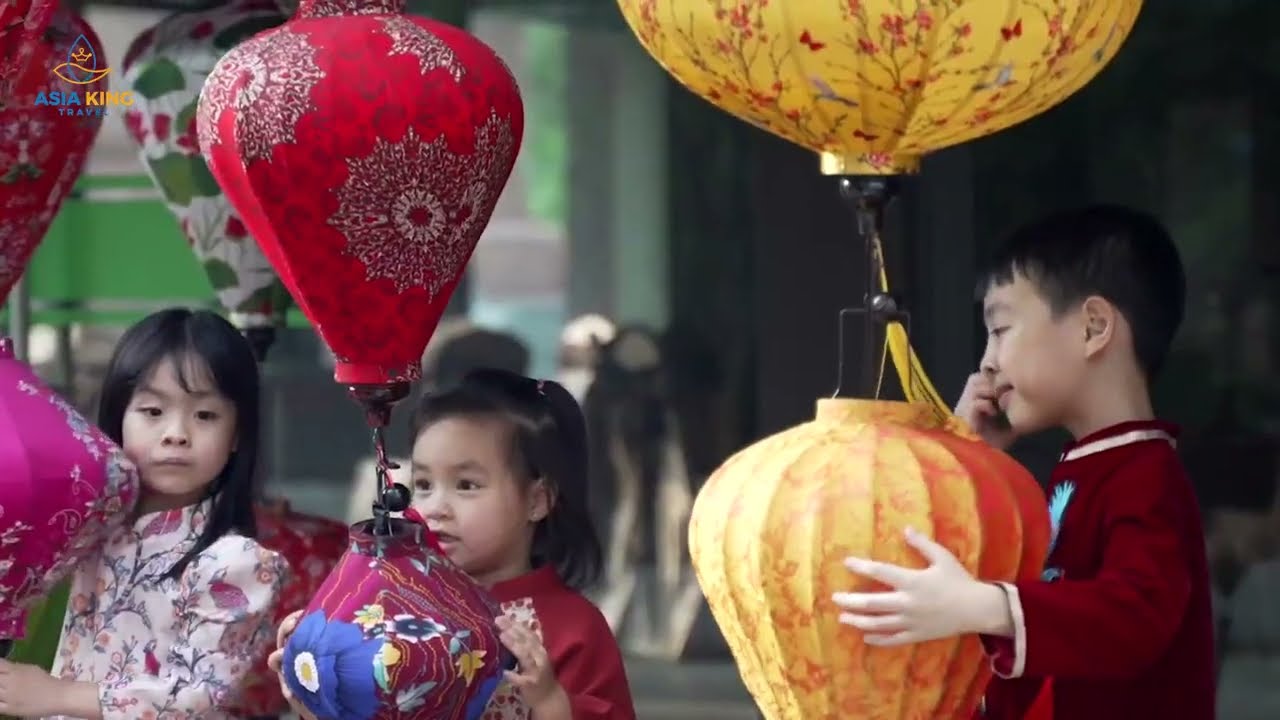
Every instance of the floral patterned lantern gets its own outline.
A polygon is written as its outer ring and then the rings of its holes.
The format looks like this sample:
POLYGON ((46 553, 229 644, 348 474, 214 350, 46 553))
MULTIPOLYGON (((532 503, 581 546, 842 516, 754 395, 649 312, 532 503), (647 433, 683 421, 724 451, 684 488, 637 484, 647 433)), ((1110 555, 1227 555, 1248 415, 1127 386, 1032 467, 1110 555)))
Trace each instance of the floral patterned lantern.
POLYGON ((6 338, 0 339, 0 479, 0 597, 0 658, 7 652, 7 644, 23 635, 25 609, 45 595, 117 525, 126 519, 138 497, 138 475, 119 448, 63 399, 44 385, 28 366, 14 358, 12 343, 6 338))
MULTIPOLYGON (((199 107, 200 141, 211 170, 293 295, 336 357, 335 377, 362 405, 375 432, 379 461, 386 459, 380 436, 393 404, 407 395, 410 383, 421 375, 420 358, 512 169, 523 130, 522 103, 513 76, 493 51, 465 32, 446 24, 402 14, 403 0, 305 0, 293 19, 236 47, 222 58, 206 83, 199 107)), ((407 506, 407 490, 393 488, 386 473, 379 473, 398 506, 407 506)))
POLYGON ((107 90, 107 78, 98 75, 86 83, 72 82, 76 77, 53 71, 69 59, 73 51, 83 51, 92 57, 99 41, 89 24, 65 9, 56 10, 41 42, 33 46, 30 63, 14 85, 11 101, 0 110, 0 299, 4 298, 24 271, 31 256, 79 176, 104 118, 90 107, 37 104, 38 98, 77 93, 77 97, 107 90))
POLYGON ((910 3, 910 10, 896 0, 747 0, 728 7, 696 0, 618 0, 625 18, 645 49, 679 82, 724 110, 752 124, 821 154, 824 173, 847 175, 880 175, 916 171, 922 155, 1015 125, 1054 106, 1088 83, 1117 53, 1137 19, 1143 0, 954 0, 944 3, 910 3))
POLYGON ((428 536, 426 525, 406 520, 392 520, 393 532, 389 537, 376 532, 374 520, 353 526, 351 548, 315 596, 285 647, 282 672, 294 697, 321 720, 478 720, 503 678, 501 670, 509 665, 509 657, 495 634, 487 629, 500 610, 490 598, 447 560, 428 536))
POLYGON ((283 325, 288 296, 277 274, 210 173, 198 146, 196 113, 201 88, 217 61, 232 47, 256 33, 279 25, 284 19, 272 0, 237 0, 214 8, 174 13, 138 36, 131 45, 124 60, 124 83, 133 91, 134 103, 123 116, 127 130, 139 146, 142 163, 180 223, 183 232, 233 323, 245 333, 260 358, 264 357, 278 327, 283 325))
POLYGON ((421 355, 510 174, 523 130, 523 107, 513 77, 492 50, 459 28, 403 14, 403 0, 302 0, 294 18, 235 47, 220 60, 203 87, 198 113, 201 148, 215 177, 295 299, 336 357, 335 377, 362 406, 374 431, 380 489, 374 515, 332 574, 288 645, 285 673, 303 705, 319 717, 462 720, 491 693, 509 661, 492 623, 495 608, 466 575, 449 563, 424 525, 389 516, 408 507, 408 489, 391 481, 382 432, 395 405, 419 376, 421 355), (425 629, 418 643, 351 624, 375 611, 364 605, 381 607, 397 625, 425 629), (336 667, 335 677, 316 671, 336 667))
POLYGON ((855 555, 919 568, 922 560, 902 536, 904 526, 916 527, 950 549, 970 572, 995 582, 1039 577, 1050 539, 1049 514, 1035 480, 1011 458, 987 446, 957 419, 941 420, 925 405, 846 399, 820 399, 815 420, 764 439, 737 453, 711 476, 696 499, 689 526, 690 550, 697 576, 747 686, 768 720, 825 720, 891 717, 967 719, 972 716, 991 674, 978 639, 972 636, 897 648, 879 648, 862 644, 860 631, 840 624, 831 595, 859 581, 843 567, 843 558, 855 555))
MULTIPOLYGON (((264 499, 254 508, 259 542, 265 547, 281 554, 288 563, 292 572, 284 587, 276 613, 277 625, 293 612, 306 608, 348 547, 348 527, 340 522, 295 512, 284 500, 264 499)), ((284 715, 289 712, 288 704, 281 692, 278 677, 267 668, 268 652, 257 660, 233 713, 236 717, 261 718, 284 715)))
POLYGON ((57 5, 56 0, 6 0, 0 8, 0 108, 4 107, 12 100, 13 84, 23 75, 31 60, 36 57, 38 46, 57 5))

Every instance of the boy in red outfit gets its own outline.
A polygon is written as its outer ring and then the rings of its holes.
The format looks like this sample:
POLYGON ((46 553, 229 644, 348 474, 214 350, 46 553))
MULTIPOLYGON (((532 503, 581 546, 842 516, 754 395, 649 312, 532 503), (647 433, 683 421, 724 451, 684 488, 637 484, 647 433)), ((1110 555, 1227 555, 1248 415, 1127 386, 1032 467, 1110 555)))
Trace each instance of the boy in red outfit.
POLYGON ((1021 719, 1050 678, 1056 720, 1211 719, 1215 717, 1214 642, 1204 538, 1198 507, 1175 449, 1176 427, 1154 419, 1148 387, 1164 360, 1185 311, 1185 276, 1176 248, 1160 222, 1144 214, 1120 207, 1097 206, 1054 215, 1017 230, 981 282, 988 343, 978 372, 970 378, 957 410, 989 444, 1004 449, 1016 436, 1062 426, 1075 438, 1065 449, 1049 483, 1053 539, 1042 581, 992 584, 973 579, 948 551, 912 529, 906 536, 930 564, 921 571, 852 557, 847 564, 852 571, 891 586, 891 592, 836 594, 843 621, 864 631, 869 644, 888 646, 980 632, 998 678, 988 687, 984 718, 1021 719))

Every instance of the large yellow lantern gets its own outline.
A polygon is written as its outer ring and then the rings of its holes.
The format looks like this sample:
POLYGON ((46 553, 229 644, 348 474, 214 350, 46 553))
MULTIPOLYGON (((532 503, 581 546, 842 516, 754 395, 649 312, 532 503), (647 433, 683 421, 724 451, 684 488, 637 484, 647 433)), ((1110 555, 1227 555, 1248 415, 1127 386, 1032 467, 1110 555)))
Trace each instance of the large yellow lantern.
POLYGON ((645 49, 681 84, 733 115, 802 146, 822 153, 822 170, 828 174, 875 175, 915 172, 923 154, 1010 127, 1054 106, 1090 81, 1116 54, 1140 13, 1140 0, 776 0, 618 0, 625 18, 645 49))
POLYGON ((867 591, 871 586, 843 568, 844 557, 859 556, 920 568, 924 562, 904 540, 903 528, 914 527, 950 549, 971 573, 991 581, 1038 578, 1047 551, 1050 529, 1044 498, 1029 473, 1009 457, 986 446, 956 418, 942 419, 928 405, 851 399, 820 399, 815 420, 766 438, 734 455, 710 477, 696 499, 688 537, 697 577, 748 688, 768 720, 967 720, 978 704, 991 672, 977 637, 939 640, 907 647, 883 648, 863 644, 859 630, 838 623, 839 611, 830 598, 838 590, 867 591))

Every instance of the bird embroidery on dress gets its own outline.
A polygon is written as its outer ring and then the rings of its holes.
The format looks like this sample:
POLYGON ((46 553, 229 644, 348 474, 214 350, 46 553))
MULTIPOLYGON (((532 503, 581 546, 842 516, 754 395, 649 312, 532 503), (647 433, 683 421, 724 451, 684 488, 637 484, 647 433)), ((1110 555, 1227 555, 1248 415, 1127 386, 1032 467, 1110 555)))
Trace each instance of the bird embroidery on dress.
MULTIPOLYGON (((1051 557, 1059 540, 1062 522, 1066 510, 1074 494, 1077 485, 1072 481, 1068 480, 1061 483, 1055 487, 1049 502, 1049 508, 1051 523, 1051 535, 1046 561, 1051 557)), ((1060 579, 1063 574, 1060 568, 1046 567, 1042 574, 1042 579, 1047 582, 1060 579)))

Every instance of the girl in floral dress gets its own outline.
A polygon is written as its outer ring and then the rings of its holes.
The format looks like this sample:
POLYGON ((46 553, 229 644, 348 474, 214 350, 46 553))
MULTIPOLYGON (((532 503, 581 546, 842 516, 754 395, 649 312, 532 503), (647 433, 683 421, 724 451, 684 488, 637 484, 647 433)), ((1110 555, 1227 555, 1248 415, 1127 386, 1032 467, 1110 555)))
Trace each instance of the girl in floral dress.
MULTIPOLYGON (((619 647, 603 614, 578 591, 596 581, 601 567, 601 546, 587 510, 587 459, 585 422, 577 402, 563 386, 499 370, 483 370, 470 373, 456 388, 425 396, 412 418, 414 507, 424 518, 450 559, 488 590, 500 604, 504 615, 497 619, 502 641, 518 660, 480 718, 486 720, 634 720, 635 712, 619 647)), ((281 625, 279 641, 281 648, 297 622, 297 614, 281 625)), ((281 651, 273 654, 273 668, 280 669, 281 651)))
POLYGON ((62 633, 51 676, 33 665, 0 664, 0 708, 15 716, 125 720, 225 720, 248 670, 273 637, 271 619, 286 571, 284 560, 254 542, 253 488, 259 431, 259 375, 250 346, 230 324, 214 313, 172 309, 149 316, 126 331, 111 359, 102 391, 98 423, 140 469, 143 489, 136 517, 107 541, 101 552, 78 567, 73 577, 62 633))

